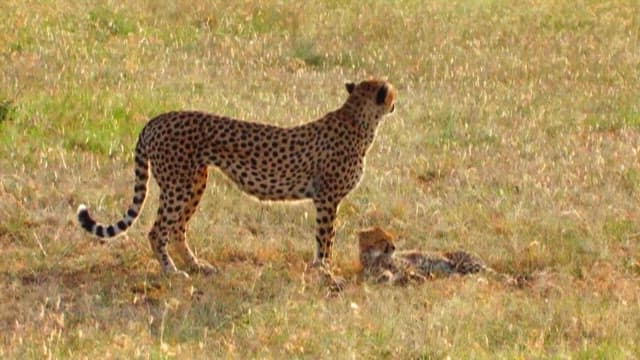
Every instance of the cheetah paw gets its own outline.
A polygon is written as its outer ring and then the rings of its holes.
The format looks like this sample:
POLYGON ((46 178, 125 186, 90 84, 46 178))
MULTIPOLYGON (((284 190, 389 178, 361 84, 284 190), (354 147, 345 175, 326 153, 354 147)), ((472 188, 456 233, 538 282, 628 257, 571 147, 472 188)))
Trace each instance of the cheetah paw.
POLYGON ((179 268, 173 267, 167 267, 169 268, 165 268, 162 272, 162 276, 163 275, 169 278, 176 279, 189 279, 189 274, 188 274, 184 271, 177 269, 179 268))
POLYGON ((176 269, 172 269, 164 272, 168 277, 179 279, 190 279, 190 277, 188 273, 184 271, 176 269))
POLYGON ((336 293, 342 292, 345 288, 347 284, 347 280, 344 277, 336 275, 332 275, 330 278, 326 279, 328 283, 329 289, 331 292, 336 293))
POLYGON ((213 266, 207 262, 203 261, 198 261, 198 263, 191 267, 190 270, 191 273, 198 273, 203 274, 208 276, 215 273, 219 270, 214 266, 213 266))
POLYGON ((325 259, 317 259, 318 258, 315 259, 309 263, 309 268, 315 269, 319 269, 323 270, 330 271, 331 266, 329 260, 325 259))

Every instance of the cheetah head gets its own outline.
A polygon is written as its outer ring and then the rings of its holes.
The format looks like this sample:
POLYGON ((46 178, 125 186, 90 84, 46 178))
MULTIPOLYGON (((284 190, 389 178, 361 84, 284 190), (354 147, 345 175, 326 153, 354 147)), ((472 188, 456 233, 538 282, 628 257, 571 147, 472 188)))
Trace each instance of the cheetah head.
POLYGON ((347 102, 356 108, 357 112, 362 115, 376 118, 380 118, 384 115, 394 112, 395 108, 396 91, 392 84, 383 80, 374 79, 361 82, 359 84, 351 83, 346 83, 345 85, 349 95, 347 102))
POLYGON ((376 226, 371 228, 365 229, 358 232, 360 255, 360 259, 363 266, 367 267, 370 263, 383 256, 388 257, 392 256, 396 249, 393 238, 393 235, 376 226))

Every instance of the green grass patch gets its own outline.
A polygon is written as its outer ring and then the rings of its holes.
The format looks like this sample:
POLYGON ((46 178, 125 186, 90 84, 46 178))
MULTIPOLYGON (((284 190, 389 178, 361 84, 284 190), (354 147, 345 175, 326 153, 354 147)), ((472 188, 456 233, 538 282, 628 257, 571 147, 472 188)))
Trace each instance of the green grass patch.
POLYGON ((88 16, 89 21, 99 39, 104 40, 111 36, 125 36, 136 31, 136 24, 128 17, 131 15, 122 10, 113 10, 107 7, 100 6, 89 11, 88 16))
POLYGON ((313 66, 317 67, 322 65, 324 61, 323 56, 317 52, 314 48, 314 41, 300 41, 294 45, 292 57, 302 60, 305 64, 309 66, 313 66))
POLYGON ((0 126, 2 126, 4 122, 7 122, 11 120, 12 116, 14 116, 14 110, 12 102, 11 102, 7 100, 0 100, 0 126))
POLYGON ((598 131, 617 131, 623 129, 631 129, 636 130, 640 129, 640 111, 630 110, 619 110, 616 114, 603 117, 588 117, 585 122, 591 129, 598 131))

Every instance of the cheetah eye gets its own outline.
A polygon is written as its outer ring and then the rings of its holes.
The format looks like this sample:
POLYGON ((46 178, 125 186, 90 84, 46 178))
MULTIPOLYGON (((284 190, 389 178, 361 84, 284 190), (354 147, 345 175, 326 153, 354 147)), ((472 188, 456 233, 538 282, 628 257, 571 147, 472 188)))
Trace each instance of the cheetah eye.
POLYGON ((392 244, 387 244, 385 247, 385 253, 391 253, 395 250, 395 246, 392 244))

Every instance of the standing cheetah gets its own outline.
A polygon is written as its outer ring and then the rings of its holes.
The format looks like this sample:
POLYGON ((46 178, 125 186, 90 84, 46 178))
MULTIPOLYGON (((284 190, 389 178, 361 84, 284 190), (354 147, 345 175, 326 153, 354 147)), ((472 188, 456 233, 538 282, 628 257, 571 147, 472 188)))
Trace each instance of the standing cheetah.
POLYGON ((109 225, 97 223, 90 215, 85 205, 80 205, 77 212, 78 221, 85 230, 101 238, 111 238, 127 230, 139 215, 146 196, 150 168, 160 189, 159 206, 156 219, 148 236, 153 251, 164 273, 175 273, 189 277, 186 273, 177 269, 167 250, 167 244, 172 241, 191 272, 210 272, 214 269, 205 262, 196 258, 186 242, 187 223, 194 213, 205 189, 209 166, 216 166, 245 192, 261 200, 289 200, 312 199, 316 209, 316 250, 314 264, 327 266, 330 258, 335 232, 333 224, 340 201, 358 185, 363 173, 366 155, 375 138, 377 127, 383 116, 394 111, 396 91, 390 83, 380 80, 368 80, 358 84, 347 83, 348 98, 343 106, 315 121, 288 128, 250 122, 199 112, 184 111, 165 113, 150 120, 140 133, 135 150, 135 180, 133 201, 121 220, 109 225))

